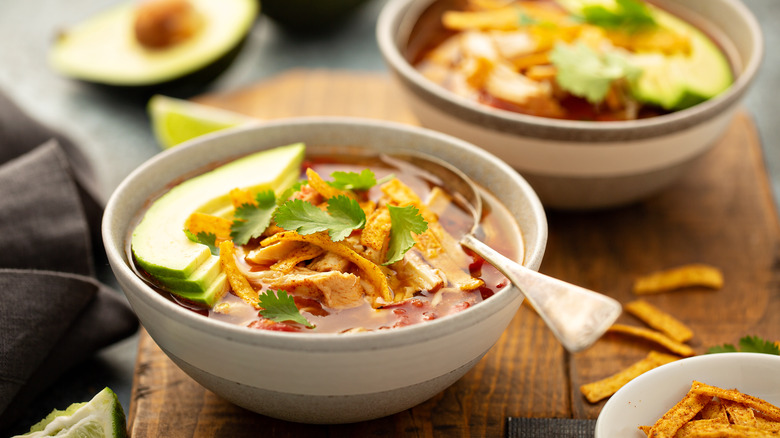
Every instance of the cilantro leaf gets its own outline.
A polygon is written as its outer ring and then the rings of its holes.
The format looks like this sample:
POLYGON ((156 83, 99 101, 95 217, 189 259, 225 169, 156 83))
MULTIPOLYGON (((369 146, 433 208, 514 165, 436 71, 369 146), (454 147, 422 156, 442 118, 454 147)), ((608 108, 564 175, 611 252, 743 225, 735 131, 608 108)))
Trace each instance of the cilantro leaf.
POLYGON ((612 29, 624 29, 630 33, 635 32, 639 30, 657 25, 650 9, 643 1, 637 0, 616 0, 616 6, 613 10, 602 5, 590 5, 583 7, 582 13, 586 22, 600 27, 612 29))
POLYGON ((297 199, 286 202, 279 207, 274 216, 276 223, 286 230, 294 230, 300 234, 305 235, 327 230, 331 239, 335 242, 343 240, 355 229, 364 228, 366 221, 365 214, 356 201, 343 195, 328 199, 327 213, 310 203, 297 199))
POLYGON ((188 239, 194 242, 206 245, 210 250, 212 255, 219 255, 219 250, 216 244, 216 235, 213 233, 206 233, 205 231, 201 231, 196 235, 189 230, 184 228, 184 232, 188 239))
POLYGON ((773 342, 765 340, 757 336, 744 336, 739 341, 739 350, 730 344, 725 344, 721 346, 715 346, 708 349, 707 354, 735 352, 743 352, 762 353, 776 355, 780 355, 780 346, 773 342))
POLYGON ((331 173, 332 181, 327 182, 330 186, 344 190, 367 190, 377 184, 377 181, 373 172, 369 169, 365 169, 359 173, 338 171, 331 173))
POLYGON ((231 225, 231 236, 236 245, 245 245, 251 238, 259 237, 262 233, 270 224, 273 213, 276 208, 275 194, 272 190, 258 192, 255 198, 256 204, 244 204, 236 208, 234 215, 234 220, 231 225))
POLYGON ((600 54, 584 44, 570 45, 558 42, 551 53, 550 58, 558 70, 556 80, 561 87, 574 95, 585 98, 592 103, 598 103, 603 101, 614 81, 624 78, 630 81, 635 80, 641 72, 639 68, 632 64, 626 56, 616 53, 610 53, 600 54))
POLYGON ((739 352, 733 344, 724 344, 720 346, 715 346, 711 347, 707 350, 707 354, 726 353, 739 352))
POLYGON ((420 234, 424 232, 428 229, 428 225, 416 207, 410 205, 403 207, 388 206, 391 222, 390 240, 385 265, 389 265, 402 259, 404 254, 416 243, 410 233, 420 234))
POLYGON ((349 236, 353 229, 362 229, 366 223, 366 217, 364 212, 357 201, 343 195, 339 195, 328 200, 328 205, 327 210, 331 217, 337 222, 339 226, 329 226, 329 235, 334 242, 342 240, 349 236))
POLYGON ((275 293, 269 289, 265 292, 259 294, 259 299, 258 303, 261 308, 259 314, 268 319, 276 322, 293 321, 304 325, 310 328, 315 327, 306 318, 301 315, 299 310, 295 304, 293 296, 289 295, 284 290, 279 290, 275 293))
POLYGON ((307 180, 303 179, 295 183, 280 194, 276 201, 278 206, 287 201, 292 195, 298 191, 300 191, 303 186, 308 184, 307 180))

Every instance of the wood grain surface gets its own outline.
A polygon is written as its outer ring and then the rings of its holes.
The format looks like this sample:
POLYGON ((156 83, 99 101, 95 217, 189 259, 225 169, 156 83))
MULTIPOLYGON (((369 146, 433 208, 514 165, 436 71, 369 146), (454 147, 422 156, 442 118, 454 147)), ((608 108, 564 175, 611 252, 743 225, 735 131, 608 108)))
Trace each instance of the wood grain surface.
MULTIPOLYGON (((741 112, 720 142, 698 162, 695 168, 672 188, 633 206, 596 212, 570 212, 548 211, 549 241, 541 272, 608 294, 625 303, 635 298, 630 288, 635 277, 655 270, 693 262, 709 263, 723 270, 726 286, 717 291, 696 288, 646 297, 647 301, 678 317, 696 332, 690 344, 699 354, 714 344, 735 343, 746 334, 780 338, 780 301, 777 272, 778 221, 763 163, 759 138, 749 117, 741 112)), ((377 436, 503 436, 507 416, 596 418, 605 401, 591 405, 580 395, 579 385, 607 376, 643 357, 654 345, 608 334, 591 349, 574 355, 566 354, 530 307, 523 306, 495 347, 473 369, 451 387, 421 405, 392 416, 368 422, 334 426, 305 425, 279 421, 246 411, 205 390, 177 368, 162 352, 145 332, 141 334, 128 422, 132 437, 377 436)), ((196 97, 196 101, 267 119, 295 116, 322 115, 362 116, 411 123, 416 121, 387 76, 381 74, 334 71, 293 71, 242 90, 196 97)), ((636 319, 623 315, 620 322, 641 326, 636 319)))

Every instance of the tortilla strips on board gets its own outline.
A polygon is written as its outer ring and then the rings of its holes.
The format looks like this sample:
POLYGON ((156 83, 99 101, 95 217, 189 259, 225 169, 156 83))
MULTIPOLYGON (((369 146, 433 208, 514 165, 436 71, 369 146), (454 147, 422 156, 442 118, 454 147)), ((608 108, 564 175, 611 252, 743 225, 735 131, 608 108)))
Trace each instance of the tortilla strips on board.
POLYGON ((645 328, 632 326, 621 324, 613 324, 608 330, 608 332, 616 333, 620 333, 641 338, 655 343, 663 347, 676 354, 687 357, 695 355, 694 350, 689 346, 682 343, 678 342, 659 332, 645 328))
POLYGON ((428 230, 422 234, 415 237, 415 243, 431 264, 442 271, 448 280, 463 291, 475 290, 485 284, 482 280, 475 278, 459 267, 469 265, 470 261, 460 245, 438 222, 438 218, 411 189, 398 179, 394 178, 381 186, 383 193, 390 198, 393 203, 399 206, 414 205, 428 224, 428 230))
POLYGON ((217 241, 231 240, 231 221, 220 217, 197 212, 193 212, 187 219, 185 223, 185 228, 194 235, 197 235, 201 233, 215 234, 217 241))
POLYGON ((684 398, 662 416, 651 428, 648 437, 653 438, 673 438, 681 427, 696 416, 713 397, 701 394, 697 394, 689 391, 684 398))
POLYGON ((590 403, 595 403, 614 394, 618 390, 630 381, 642 374, 661 365, 672 362, 679 359, 678 357, 654 351, 650 351, 646 357, 617 373, 598 381, 586 384, 580 386, 580 391, 590 403))
POLYGON ((780 408, 762 399, 746 394, 740 392, 736 390, 729 390, 711 386, 701 382, 694 381, 691 390, 692 392, 719 398, 722 400, 730 400, 747 406, 760 412, 763 417, 775 421, 780 421, 780 408))
POLYGON ((259 308, 259 295, 250 284, 246 277, 240 271, 235 260, 235 246, 231 240, 227 240, 220 243, 219 247, 220 253, 219 257, 223 270, 226 274, 229 283, 233 292, 240 298, 255 308, 259 308))
POLYGON ((636 300, 625 304, 624 309, 632 314, 652 328, 661 332, 678 342, 685 342, 689 340, 693 337, 693 333, 691 329, 675 318, 667 313, 662 311, 644 300, 636 300))
POLYGON ((691 264, 660 271, 639 278, 635 281, 633 289, 635 294, 651 294, 669 291, 688 287, 699 286, 714 289, 718 289, 722 288, 724 281, 723 276, 720 270, 714 267, 703 264, 691 264))
POLYGON ((329 237, 326 232, 322 232, 305 235, 301 235, 294 231, 285 231, 269 237, 261 241, 261 246, 267 246, 276 242, 293 240, 296 241, 306 242, 320 247, 327 251, 330 251, 354 263, 361 271, 370 285, 374 289, 366 292, 372 299, 372 305, 376 307, 393 302, 393 294, 389 287, 386 276, 380 267, 357 253, 342 242, 333 242, 329 237))

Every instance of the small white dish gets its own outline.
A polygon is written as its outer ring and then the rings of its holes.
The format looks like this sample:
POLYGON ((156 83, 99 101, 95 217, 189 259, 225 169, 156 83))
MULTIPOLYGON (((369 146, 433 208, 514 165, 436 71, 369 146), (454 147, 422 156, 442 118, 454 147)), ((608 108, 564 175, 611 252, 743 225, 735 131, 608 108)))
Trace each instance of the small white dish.
POLYGON ((693 380, 727 389, 737 389, 744 393, 761 398, 775 405, 780 405, 780 356, 755 353, 721 353, 691 357, 667 364, 646 373, 631 381, 610 398, 603 408, 597 420, 595 434, 595 438, 642 438, 646 436, 637 427, 644 425, 651 425, 682 398, 689 390, 693 380))

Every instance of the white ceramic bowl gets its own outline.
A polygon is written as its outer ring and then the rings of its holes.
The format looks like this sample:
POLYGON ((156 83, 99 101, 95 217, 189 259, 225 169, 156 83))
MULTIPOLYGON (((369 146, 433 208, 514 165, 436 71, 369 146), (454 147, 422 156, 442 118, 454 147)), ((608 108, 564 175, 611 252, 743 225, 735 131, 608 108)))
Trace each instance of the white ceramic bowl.
POLYGON ((522 303, 522 295, 513 286, 507 287, 485 301, 458 314, 412 326, 385 331, 345 335, 286 333, 249 329, 206 318, 178 306, 150 288, 129 266, 127 240, 138 214, 150 199, 183 177, 212 163, 303 140, 310 150, 322 147, 332 150, 363 148, 385 152, 411 150, 435 155, 455 165, 499 198, 518 222, 523 234, 506 238, 522 240, 525 248, 523 263, 534 270, 540 266, 547 235, 545 212, 530 186, 509 166, 475 146, 439 133, 405 125, 346 118, 307 118, 268 122, 258 126, 239 128, 205 136, 161 153, 138 168, 122 182, 108 201, 103 222, 103 237, 110 264, 133 309, 152 338, 176 364, 206 388, 244 408, 277 418, 308 423, 339 423, 359 421, 384 416, 407 409, 435 395, 466 373, 496 342, 522 303))
MULTIPOLYGON (((518 170, 532 185, 546 206, 569 209, 603 208, 636 201, 669 186, 721 137, 734 115, 740 101, 758 71, 763 53, 763 40, 758 23, 748 9, 737 0, 652 0, 658 5, 689 19, 713 37, 725 50, 736 72, 736 81, 729 90, 715 98, 685 110, 657 117, 633 121, 607 122, 566 121, 525 115, 488 107, 461 97, 428 80, 409 63, 409 46, 420 47, 420 41, 409 41, 416 23, 423 12, 435 17, 457 0, 389 0, 380 15, 377 27, 377 37, 380 50, 396 81, 407 97, 411 108, 423 126, 456 136, 488 150, 518 170)), ((438 20, 430 20, 424 27, 428 33, 438 20)))
POLYGON ((726 389, 737 389, 744 393, 761 398, 780 407, 780 356, 754 353, 721 353, 691 357, 664 365, 648 372, 631 381, 612 396, 604 406, 597 420, 595 434, 596 438, 641 438, 645 436, 637 427, 644 425, 652 426, 663 414, 674 406, 689 390, 694 380, 726 389))

